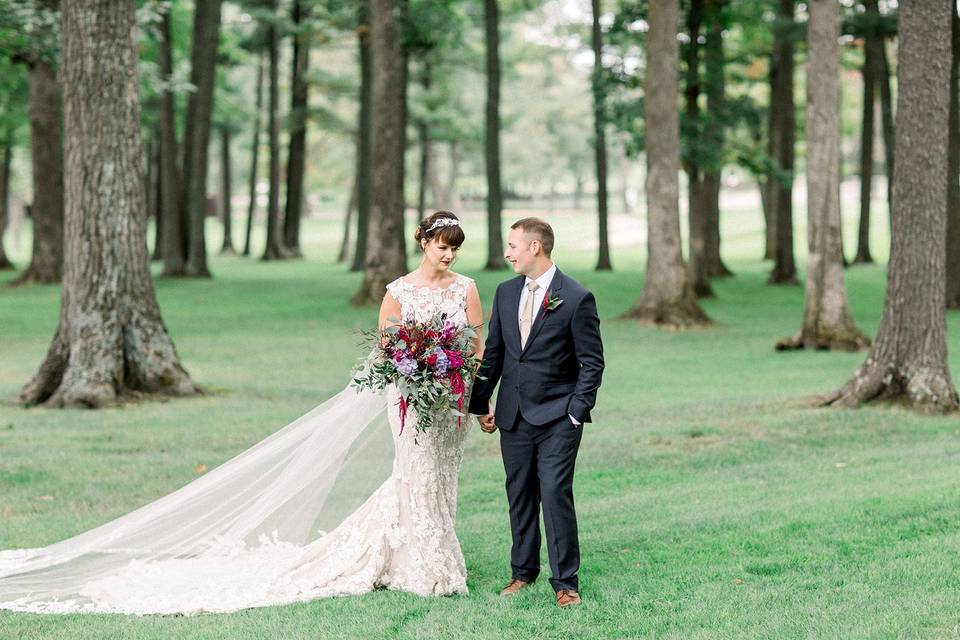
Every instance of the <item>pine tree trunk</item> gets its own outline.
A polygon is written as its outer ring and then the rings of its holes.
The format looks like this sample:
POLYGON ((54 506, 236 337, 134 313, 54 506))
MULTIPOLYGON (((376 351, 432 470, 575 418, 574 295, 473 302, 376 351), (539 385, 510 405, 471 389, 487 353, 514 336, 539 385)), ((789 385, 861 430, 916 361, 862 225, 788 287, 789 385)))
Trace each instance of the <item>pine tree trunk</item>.
POLYGON ((593 16, 591 41, 594 55, 593 97, 594 103, 594 130, 595 140, 594 145, 597 182, 599 248, 596 270, 612 270, 609 240, 608 219, 607 158, 606 141, 605 90, 603 84, 603 69, 602 54, 603 44, 600 20, 600 0, 592 0, 592 12, 593 16))
POLYGON ((876 341, 865 361, 846 385, 826 398, 824 403, 851 406, 877 399, 900 399, 922 412, 940 412, 958 409, 958 397, 948 368, 944 295, 945 255, 943 240, 946 228, 948 148, 944 132, 948 128, 950 96, 951 42, 950 30, 952 1, 904 2, 899 9, 899 84, 895 149, 897 155, 894 175, 891 248, 885 304, 876 341))
POLYGON ((771 107, 775 121, 772 132, 775 137, 773 158, 781 175, 773 180, 770 196, 775 222, 774 265, 768 281, 774 284, 797 284, 797 279, 793 248, 792 189, 794 164, 795 120, 795 111, 793 91, 794 65, 794 46, 792 35, 795 6, 795 0, 779 0, 778 24, 775 31, 771 72, 771 107))
MULTIPOLYGON (((430 171, 430 148, 431 142, 430 138, 429 123, 424 117, 417 121, 418 140, 420 148, 420 157, 417 206, 418 214, 418 221, 423 219, 425 215, 427 184, 430 171)), ((429 94, 431 87, 431 67, 429 60, 425 59, 420 79, 424 93, 429 94)))
POLYGON ((825 349, 854 351, 868 346, 870 341, 854 324, 850 312, 845 284, 840 222, 839 157, 840 147, 839 51, 840 19, 838 0, 808 0, 807 45, 808 58, 807 69, 806 152, 808 253, 807 261, 804 317, 800 331, 794 337, 777 342, 777 349, 825 349))
MULTIPOLYGON (((870 253, 870 211, 873 194, 873 145, 876 135, 873 124, 876 117, 877 85, 880 64, 877 53, 877 46, 883 47, 883 43, 875 22, 870 21, 863 50, 863 67, 861 73, 863 77, 863 122, 860 129, 860 222, 857 232, 857 254, 853 259, 854 264, 868 264, 873 262, 873 257, 870 253)), ((865 0, 866 12, 879 19, 879 11, 876 0, 865 0)))
POLYGON ((488 255, 484 270, 497 270, 505 268, 506 264, 503 255, 502 228, 502 193, 500 168, 500 117, 499 113, 501 74, 499 54, 499 15, 498 0, 484 0, 485 12, 486 63, 487 89, 485 139, 485 158, 488 190, 487 204, 488 255))
MULTIPOLYGON (((702 298, 714 296, 705 268, 705 222, 702 174, 699 155, 692 151, 683 162, 684 169, 688 177, 688 218, 689 232, 688 263, 690 283, 697 297, 702 298)), ((688 120, 687 130, 689 135, 699 138, 702 131, 702 120, 699 105, 699 100, 701 93, 700 54, 700 38, 704 0, 690 0, 686 22, 688 41, 685 48, 686 78, 684 94, 686 115, 688 120)))
MULTIPOLYGON (((61 283, 63 268, 63 172, 62 105, 61 89, 54 66, 40 56, 29 60, 29 116, 31 128, 31 151, 34 200, 32 206, 32 251, 30 264, 19 276, 9 283, 10 287, 36 283, 61 283)), ((35 0, 36 9, 54 12, 58 10, 59 0, 35 0)))
POLYGON ((251 238, 257 199, 257 183, 260 145, 260 137, 262 125, 264 70, 264 56, 262 51, 259 56, 256 79, 255 113, 253 125, 253 136, 251 154, 251 162, 249 176, 249 200, 245 232, 243 256, 251 256, 251 238))
POLYGON ((724 123, 725 99, 725 60, 722 36, 725 26, 722 16, 724 1, 720 0, 705 0, 705 15, 707 27, 704 50, 708 118, 704 124, 704 136, 710 146, 717 150, 717 162, 712 162, 705 167, 702 183, 704 242, 703 268, 709 278, 728 277, 734 275, 723 262, 720 252, 721 241, 720 228, 720 195, 723 161, 723 150, 726 144, 724 123))
POLYGON ((161 164, 160 142, 161 134, 160 127, 156 126, 151 143, 150 166, 150 178, 148 182, 148 200, 152 203, 149 209, 152 213, 154 218, 154 248, 150 260, 161 261, 163 256, 163 226, 161 164))
POLYGON ((648 261, 645 286, 642 295, 635 305, 624 316, 677 329, 709 323, 709 319, 696 300, 682 257, 678 199, 679 195, 678 172, 680 165, 679 119, 677 110, 678 50, 676 31, 679 9, 677 0, 666 0, 648 5, 648 63, 645 80, 644 118, 647 125, 646 153, 648 168, 646 185, 648 209, 648 261))
POLYGON ((221 0, 205 0, 196 3, 191 60, 191 82, 197 89, 188 97, 187 118, 185 122, 183 188, 181 195, 183 217, 189 222, 189 240, 185 275, 197 277, 211 277, 207 262, 205 235, 206 203, 206 185, 214 83, 221 9, 221 0))
POLYGON ((65 255, 60 322, 48 353, 34 378, 23 388, 19 400, 28 405, 99 407, 112 404, 131 391, 185 396, 196 392, 163 324, 151 280, 146 242, 146 216, 141 174, 140 122, 133 0, 65 1, 61 17, 64 102, 65 158, 65 255))
POLYGON ((887 177, 887 191, 888 211, 892 213, 893 205, 893 183, 895 156, 895 130, 891 84, 892 78, 887 57, 884 41, 881 37, 876 47, 880 60, 880 91, 881 121, 884 144, 885 161, 887 177))
POLYGON ((952 43, 952 56, 950 82, 950 100, 948 142, 948 169, 946 263, 946 304, 948 308, 960 308, 960 87, 958 87, 958 72, 960 72, 960 18, 953 8, 951 21, 952 43))
POLYGON ((407 117, 406 101, 407 57, 401 42, 401 27, 404 17, 400 13, 397 0, 370 0, 371 45, 373 62, 373 87, 372 130, 377 132, 373 139, 372 160, 372 192, 366 262, 363 282, 351 301, 355 305, 379 304, 384 296, 387 284, 407 271, 404 230, 404 158, 407 117))
MULTIPOLYGON (((268 126, 267 124, 269 155, 269 188, 266 221, 266 240, 265 249, 261 259, 267 261, 291 257, 284 245, 279 207, 280 171, 279 116, 279 27, 272 19, 268 27, 269 57, 268 126)), ((269 0, 269 10, 277 17, 278 0, 269 0)))
POLYGON ((347 262, 349 255, 349 251, 353 221, 353 216, 356 208, 357 192, 357 181, 355 176, 353 187, 351 190, 346 209, 343 232, 342 237, 341 244, 337 259, 337 263, 347 262))
POLYGON ((373 99, 373 63, 370 38, 369 0, 361 0, 359 4, 357 29, 361 76, 358 119, 356 186, 357 192, 357 218, 356 241, 351 271, 359 272, 365 269, 369 231, 372 179, 372 157, 373 123, 372 119, 373 99))
MULTIPOLYGON (((308 101, 308 85, 306 77, 308 70, 312 34, 308 24, 308 29, 295 33, 293 40, 293 68, 290 124, 291 128, 288 152, 286 201, 284 217, 284 246, 293 257, 303 257, 300 245, 300 232, 304 199, 304 186, 308 101)), ((310 8, 300 0, 294 0, 292 14, 294 25, 300 27, 310 21, 310 8)))
POLYGON ((232 192, 232 163, 230 146, 231 142, 231 134, 229 126, 223 126, 220 131, 221 135, 221 210, 223 229, 223 242, 220 253, 224 255, 236 255, 232 237, 232 208, 231 204, 232 192))
POLYGON ((15 268, 6 254, 3 241, 9 218, 10 186, 10 181, 13 153, 12 136, 8 134, 3 144, 2 155, 0 159, 0 270, 11 270, 15 268))
MULTIPOLYGON (((861 72, 863 83, 863 103, 860 152, 860 215, 858 229, 858 241, 857 252, 853 260, 854 264, 872 263, 873 259, 870 250, 870 222, 872 190, 874 144, 874 129, 876 94, 877 64, 874 44, 880 37, 876 30, 875 23, 871 23, 865 37, 864 60, 861 72)), ((877 13, 877 0, 865 0, 867 13, 877 13)))
POLYGON ((164 276, 183 276, 186 271, 186 263, 188 232, 180 205, 181 193, 181 180, 178 162, 178 154, 176 134, 174 94, 171 87, 173 76, 171 15, 169 9, 162 14, 160 23, 159 62, 160 75, 167 84, 161 96, 160 117, 160 173, 161 191, 160 202, 162 209, 161 218, 163 226, 162 235, 162 254, 164 265, 162 272, 164 276))

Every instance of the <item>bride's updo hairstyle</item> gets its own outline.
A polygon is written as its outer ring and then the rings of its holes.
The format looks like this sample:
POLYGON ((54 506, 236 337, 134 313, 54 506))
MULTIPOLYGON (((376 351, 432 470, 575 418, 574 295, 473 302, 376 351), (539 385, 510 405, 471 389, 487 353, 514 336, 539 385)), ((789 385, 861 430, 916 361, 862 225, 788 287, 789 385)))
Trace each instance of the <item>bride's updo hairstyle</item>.
POLYGON ((440 210, 426 217, 420 222, 414 236, 418 247, 422 247, 421 240, 431 241, 437 240, 447 245, 457 248, 461 246, 465 239, 465 235, 456 215, 449 211, 440 210))

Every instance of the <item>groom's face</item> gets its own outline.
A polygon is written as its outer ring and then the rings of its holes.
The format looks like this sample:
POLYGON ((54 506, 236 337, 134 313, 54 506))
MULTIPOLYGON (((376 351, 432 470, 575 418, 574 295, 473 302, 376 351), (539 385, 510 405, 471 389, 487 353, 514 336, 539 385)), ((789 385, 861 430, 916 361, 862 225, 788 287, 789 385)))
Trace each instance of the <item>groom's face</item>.
POLYGON ((537 254, 533 251, 540 246, 535 235, 526 232, 519 228, 509 230, 505 257, 512 265, 515 273, 527 275, 537 263, 537 254))

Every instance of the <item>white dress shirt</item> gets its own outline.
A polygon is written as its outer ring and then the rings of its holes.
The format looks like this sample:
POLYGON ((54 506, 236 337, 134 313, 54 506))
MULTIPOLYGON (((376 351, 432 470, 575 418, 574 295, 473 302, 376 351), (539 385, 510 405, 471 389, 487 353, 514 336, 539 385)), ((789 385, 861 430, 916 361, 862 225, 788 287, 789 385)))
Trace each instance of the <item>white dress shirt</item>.
MULTIPOLYGON (((531 321, 531 325, 536 318, 540 311, 544 298, 557 270, 556 266, 553 262, 549 269, 540 276, 536 281, 539 287, 534 293, 534 312, 531 321)), ((518 319, 522 317, 529 293, 527 286, 533 281, 531 278, 527 277, 521 290, 521 295, 518 310, 518 319)))
MULTIPOLYGON (((531 325, 539 313, 546 295, 557 269, 555 263, 552 263, 549 269, 536 279, 539 288, 534 293, 534 313, 531 319, 531 325)), ((522 317, 529 293, 528 285, 534 280, 529 277, 527 277, 522 288, 518 310, 518 318, 522 317)), ((576 426, 581 425, 573 416, 568 414, 572 423, 576 426)))

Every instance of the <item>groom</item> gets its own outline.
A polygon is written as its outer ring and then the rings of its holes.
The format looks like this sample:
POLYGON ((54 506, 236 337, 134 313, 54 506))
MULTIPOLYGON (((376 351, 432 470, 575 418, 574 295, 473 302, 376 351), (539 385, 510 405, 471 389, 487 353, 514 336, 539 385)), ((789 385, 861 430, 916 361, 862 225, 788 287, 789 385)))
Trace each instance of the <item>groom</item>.
POLYGON ((500 595, 512 595, 538 578, 541 537, 538 515, 542 504, 552 576, 550 580, 560 607, 580 604, 578 573, 580 558, 572 485, 576 455, 582 438, 582 424, 590 421, 604 366, 595 296, 574 280, 560 272, 550 258, 555 239, 551 226, 539 218, 525 218, 511 225, 505 257, 520 276, 499 285, 495 293, 482 364, 472 392, 469 411, 477 415, 483 432, 492 433, 499 428, 513 541, 511 555, 512 577, 500 595), (490 399, 498 382, 500 386, 494 412, 490 399))

